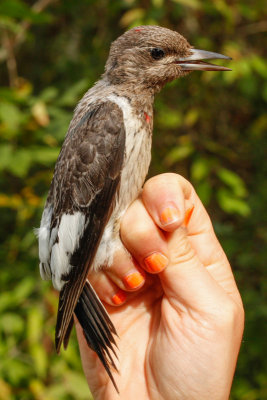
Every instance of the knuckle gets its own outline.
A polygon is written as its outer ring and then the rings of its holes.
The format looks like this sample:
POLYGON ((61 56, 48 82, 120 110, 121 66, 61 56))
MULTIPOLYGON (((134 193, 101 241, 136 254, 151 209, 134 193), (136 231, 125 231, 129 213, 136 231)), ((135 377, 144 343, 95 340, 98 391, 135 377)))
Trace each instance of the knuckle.
POLYGON ((173 265, 182 264, 189 264, 196 261, 195 260, 196 255, 195 251, 185 236, 178 231, 177 230, 175 237, 175 242, 171 245, 170 250, 171 258, 171 262, 173 265))
POLYGON ((178 174, 174 173, 165 173, 158 175, 151 178, 146 182, 143 188, 143 197, 147 194, 155 193, 155 190, 161 189, 162 191, 166 190, 167 192, 170 187, 175 188, 180 187, 180 189, 185 195, 188 198, 195 195, 195 191, 194 188, 190 182, 182 176, 178 174))
POLYGON ((133 242, 137 242, 146 243, 147 241, 151 241, 151 239, 154 235, 153 234, 153 229, 150 228, 145 224, 139 222, 137 225, 137 223, 134 225, 129 233, 128 238, 129 239, 133 242))
POLYGON ((162 185, 166 185, 166 183, 172 181, 172 182, 176 181, 177 184, 177 174, 173 173, 162 173, 164 174, 157 175, 152 177, 145 182, 143 190, 146 191, 152 189, 154 189, 155 186, 162 185))
POLYGON ((238 304, 233 300, 229 299, 229 301, 224 303, 223 307, 218 314, 218 315, 216 319, 216 324, 217 326, 220 330, 225 329, 227 330, 232 329, 236 329, 239 327, 243 327, 244 323, 244 309, 242 304, 238 304))
POLYGON ((125 244, 146 241, 150 239, 154 236, 153 233, 153 229, 146 223, 141 219, 137 218, 133 219, 132 216, 129 216, 125 215, 121 222, 120 228, 120 232, 122 240, 125 244))

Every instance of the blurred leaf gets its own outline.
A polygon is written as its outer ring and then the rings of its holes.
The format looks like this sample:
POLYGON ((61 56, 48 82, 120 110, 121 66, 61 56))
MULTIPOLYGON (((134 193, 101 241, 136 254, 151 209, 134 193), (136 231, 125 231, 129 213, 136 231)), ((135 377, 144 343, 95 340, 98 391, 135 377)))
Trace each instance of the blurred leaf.
POLYGON ((172 0, 175 2, 183 6, 189 7, 193 9, 200 9, 201 7, 201 2, 198 0, 172 0))
POLYGON ((84 79, 80 80, 65 91, 58 101, 59 106, 72 106, 78 101, 85 90, 88 89, 89 83, 87 79, 84 79))
POLYGON ((171 165, 182 160, 186 158, 193 153, 194 149, 191 143, 186 143, 188 144, 181 145, 174 148, 173 148, 167 156, 165 160, 166 160, 166 165, 170 166, 171 165))
POLYGON ((44 378, 46 374, 48 363, 47 357, 47 353, 42 343, 35 343, 30 346, 30 353, 34 362, 34 366, 35 370, 37 376, 44 378))
POLYGON ((30 167, 32 160, 32 156, 31 152, 27 149, 20 149, 13 152, 12 151, 12 156, 9 160, 9 164, 5 168, 13 174, 18 177, 25 177, 30 167))
POLYGON ((42 314, 40 314, 40 310, 35 307, 36 308, 31 308, 28 314, 27 329, 27 336, 29 344, 30 345, 34 344, 39 342, 42 334, 43 328, 43 321, 42 314))
POLYGON ((244 217, 247 217, 250 213, 250 208, 246 201, 243 200, 239 198, 234 197, 232 193, 228 190, 223 188, 220 188, 216 193, 219 205, 225 212, 230 213, 235 213, 240 215, 244 217))
POLYGON ((10 309, 11 308, 16 307, 26 299, 32 292, 34 288, 35 284, 33 279, 28 277, 26 277, 11 291, 9 291, 0 293, 0 312, 1 312, 6 309, 10 309))
POLYGON ((30 382, 29 387, 30 391, 33 395, 35 400, 53 400, 53 398, 49 396, 47 396, 46 389, 42 382, 36 379, 32 379, 30 382))
POLYGON ((212 193, 212 188, 211 184, 207 181, 204 181, 197 184, 196 189, 198 195, 200 199, 205 206, 209 205, 211 199, 212 193))
POLYGON ((196 123, 199 117, 199 111, 195 109, 190 109, 185 116, 184 121, 186 125, 191 127, 192 126, 196 123))
POLYGON ((0 170, 2 170, 9 166, 9 164, 12 158, 12 149, 11 145, 7 144, 4 144, 0 145, 0 170))
MULTIPOLYGON (((0 119, 4 125, 5 131, 8 135, 13 135, 17 130, 22 119, 22 115, 18 107, 15 105, 11 103, 6 102, 2 102, 1 104, 0 102, 0 119)), ((3 125, 2 128, 2 130, 0 125, 0 132, 3 131, 3 125)))
POLYGON ((2 369, 3 370, 5 371, 5 376, 6 376, 8 380, 10 380, 12 386, 16 386, 20 384, 24 380, 28 378, 30 374, 30 366, 23 362, 17 359, 12 358, 14 359, 8 358, 0 367, 0 374, 2 369))
POLYGON ((210 166, 208 160, 203 158, 198 158, 192 163, 191 170, 191 177, 193 181, 197 181, 197 182, 202 180, 208 176, 210 172, 210 166))
POLYGON ((73 395, 75 399, 76 398, 88 400, 89 391, 88 386, 83 376, 83 375, 73 372, 69 372, 65 374, 64 379, 65 377, 65 386, 69 393, 73 395))
POLYGON ((47 126, 49 123, 49 116, 46 107, 45 103, 41 101, 39 101, 35 103, 32 108, 32 113, 34 117, 40 126, 47 126))
POLYGON ((23 329, 24 325, 24 323, 23 319, 19 315, 12 313, 6 313, 1 316, 0 324, 0 328, 5 332, 8 334, 14 334, 21 333, 23 329))
POLYGON ((145 10, 141 8, 135 8, 126 12, 120 20, 120 25, 123 27, 127 27, 129 26, 137 20, 138 20, 144 17, 145 13, 145 10))
POLYGON ((49 21, 50 19, 47 14, 34 12, 25 2, 18 0, 1 0, 0 7, 0 13, 7 16, 15 18, 23 18, 31 21, 32 22, 39 23, 49 21))
POLYGON ((180 112, 177 110, 173 110, 169 109, 167 110, 161 109, 158 114, 157 117, 158 123, 162 126, 166 128, 176 128, 180 125, 181 125, 182 120, 182 116, 180 112))
POLYGON ((44 102, 48 102, 52 101, 57 98, 58 94, 58 89, 55 87, 51 86, 46 88, 45 88, 40 95, 40 99, 44 102))
POLYGON ((11 400, 11 388, 4 380, 0 379, 0 400, 11 400))
POLYGON ((232 171, 228 170, 224 168, 221 168, 217 170, 217 174, 220 179, 233 190, 234 195, 238 197, 244 197, 247 195, 247 191, 245 185, 243 181, 237 174, 232 171))
POLYGON ((56 161, 57 158, 59 154, 60 149, 58 147, 54 148, 48 148, 34 146, 30 151, 32 155, 32 160, 33 160, 41 164, 49 166, 56 161))

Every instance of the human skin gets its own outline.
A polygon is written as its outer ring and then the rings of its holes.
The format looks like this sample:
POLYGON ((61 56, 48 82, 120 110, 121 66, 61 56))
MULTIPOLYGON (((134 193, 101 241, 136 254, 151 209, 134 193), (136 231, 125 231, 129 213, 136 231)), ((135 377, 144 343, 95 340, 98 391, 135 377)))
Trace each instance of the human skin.
POLYGON ((210 219, 205 209, 191 184, 181 176, 174 174, 162 174, 147 181, 139 198, 128 209, 121 222, 121 238, 129 252, 116 254, 113 264, 109 270, 91 274, 89 278, 101 299, 107 303, 106 308, 118 332, 118 360, 116 364, 120 373, 113 374, 121 394, 117 394, 102 365, 94 352, 89 349, 82 333, 80 325, 76 322, 76 327, 83 367, 90 388, 95 399, 160 400, 224 400, 229 398, 230 391, 243 332, 244 316, 242 301, 234 279, 230 265, 224 252, 214 233, 210 219), (149 255, 159 253, 168 258, 168 265, 161 265, 161 270, 151 272, 151 268, 144 261, 149 255), (137 286, 130 288, 125 278, 133 273, 142 276, 137 286), (114 307, 114 299, 118 292, 123 303, 114 307), (188 211, 194 209, 188 222, 188 211), (172 210, 166 221, 166 210, 172 210), (128 256, 130 252, 135 261, 128 256))

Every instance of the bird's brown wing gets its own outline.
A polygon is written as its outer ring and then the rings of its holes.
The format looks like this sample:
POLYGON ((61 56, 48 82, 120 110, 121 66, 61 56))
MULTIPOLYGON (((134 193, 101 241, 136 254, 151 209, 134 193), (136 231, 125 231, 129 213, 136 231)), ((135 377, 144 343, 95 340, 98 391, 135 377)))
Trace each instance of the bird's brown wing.
MULTIPOLYGON (((116 104, 108 101, 87 112, 72 130, 68 132, 57 163, 50 193, 48 199, 48 204, 53 204, 53 210, 50 229, 56 228, 61 232, 59 228, 63 216, 79 213, 84 216, 84 226, 77 245, 73 253, 69 256, 69 265, 61 274, 61 284, 64 280, 64 285, 60 292, 56 330, 56 348, 59 353, 63 339, 65 344, 67 344, 72 324, 74 310, 81 293, 84 287, 90 266, 93 260, 104 229, 113 208, 115 194, 120 182, 120 175, 124 158, 125 142, 125 132, 122 111, 116 104)), ((59 245, 60 235, 55 238, 55 243, 59 245)))

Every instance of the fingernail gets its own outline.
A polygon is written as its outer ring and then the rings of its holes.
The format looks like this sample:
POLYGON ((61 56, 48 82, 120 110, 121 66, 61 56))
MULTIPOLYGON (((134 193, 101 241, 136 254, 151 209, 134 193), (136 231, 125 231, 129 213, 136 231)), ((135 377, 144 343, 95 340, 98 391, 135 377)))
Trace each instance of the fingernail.
POLYGON ((122 290, 121 289, 111 298, 112 302, 116 305, 120 305, 123 304, 126 300, 126 293, 122 290))
POLYGON ((173 207, 166 207, 163 211, 160 216, 160 220, 162 225, 168 225, 175 222, 179 220, 180 216, 180 213, 177 208, 173 207))
POLYGON ((145 280, 143 276, 142 276, 140 272, 134 272, 129 274, 123 278, 124 283, 129 289, 133 289, 138 287, 142 285, 140 284, 143 284, 144 280, 145 280))
POLYGON ((185 214, 184 223, 185 226, 188 226, 190 220, 194 209, 194 204, 193 206, 186 210, 185 214))
POLYGON ((148 271, 152 273, 156 273, 162 271, 168 264, 168 258, 162 254, 160 253, 154 253, 144 259, 145 264, 148 271))

